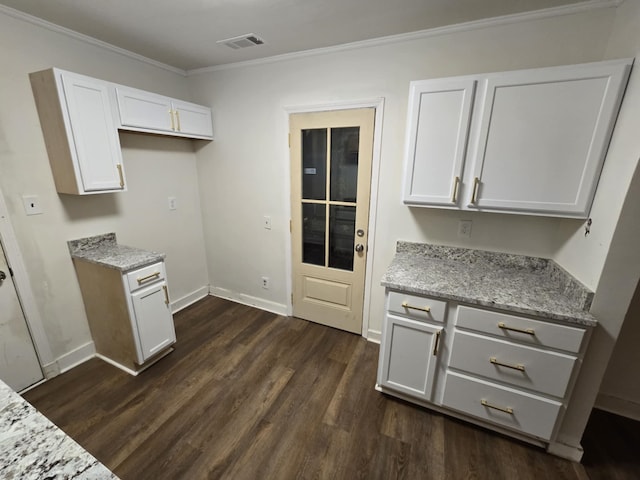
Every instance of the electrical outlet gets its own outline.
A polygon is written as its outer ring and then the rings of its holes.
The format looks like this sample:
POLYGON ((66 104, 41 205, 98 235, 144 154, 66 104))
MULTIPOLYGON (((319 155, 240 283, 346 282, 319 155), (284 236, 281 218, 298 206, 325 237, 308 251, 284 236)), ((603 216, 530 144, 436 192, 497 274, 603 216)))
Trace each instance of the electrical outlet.
POLYGON ((262 288, 265 289, 269 289, 269 277, 263 276, 261 277, 262 283, 262 288))
POLYGON ((271 217, 266 215, 263 218, 263 225, 265 229, 270 230, 271 228, 271 217))
POLYGON ((460 220, 458 226, 458 237, 461 238, 470 238, 471 236, 472 225, 472 221, 470 220, 460 220))
POLYGON ((168 206, 170 210, 176 210, 177 208, 177 201, 176 197, 168 197, 168 206))
POLYGON ((38 195, 23 195, 23 204, 25 209, 26 215, 37 215, 43 213, 42 207, 38 195))

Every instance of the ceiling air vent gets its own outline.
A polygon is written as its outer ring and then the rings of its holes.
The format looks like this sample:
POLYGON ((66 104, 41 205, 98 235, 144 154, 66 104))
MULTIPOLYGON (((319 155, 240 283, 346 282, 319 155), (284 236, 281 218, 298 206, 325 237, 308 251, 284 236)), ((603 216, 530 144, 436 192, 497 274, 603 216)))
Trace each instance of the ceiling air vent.
POLYGON ((251 47, 264 44, 264 40, 252 33, 247 34, 231 38, 218 41, 216 43, 225 45, 233 49, 239 49, 244 48, 251 47))

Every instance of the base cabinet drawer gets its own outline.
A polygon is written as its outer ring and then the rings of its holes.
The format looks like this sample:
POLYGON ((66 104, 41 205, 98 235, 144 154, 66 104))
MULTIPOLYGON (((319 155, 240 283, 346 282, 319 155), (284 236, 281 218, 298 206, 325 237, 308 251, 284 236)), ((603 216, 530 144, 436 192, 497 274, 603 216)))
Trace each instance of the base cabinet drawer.
POLYGON ((443 406, 456 410, 491 423, 499 425, 546 440, 550 440, 562 403, 537 396, 452 372, 447 372, 445 383, 443 399, 443 406))
POLYGON ((454 334, 452 351, 449 363, 449 367, 493 380, 561 398, 565 395, 577 358, 573 356, 539 349, 502 340, 457 330, 454 334))

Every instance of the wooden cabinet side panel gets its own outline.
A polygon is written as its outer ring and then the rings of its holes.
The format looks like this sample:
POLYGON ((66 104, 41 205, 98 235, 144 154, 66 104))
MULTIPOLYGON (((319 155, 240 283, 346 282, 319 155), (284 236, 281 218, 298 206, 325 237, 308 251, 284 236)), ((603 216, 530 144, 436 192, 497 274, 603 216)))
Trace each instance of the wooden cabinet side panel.
POLYGON ((76 194, 80 193, 77 182, 72 157, 69 140, 65 127, 65 123, 53 69, 42 71, 29 74, 36 105, 52 172, 57 191, 61 193, 76 194))
POLYGON ((74 259, 74 263, 83 298, 86 313, 97 353, 101 354, 129 368, 136 370, 136 352, 128 307, 122 280, 122 274, 117 270, 74 259))

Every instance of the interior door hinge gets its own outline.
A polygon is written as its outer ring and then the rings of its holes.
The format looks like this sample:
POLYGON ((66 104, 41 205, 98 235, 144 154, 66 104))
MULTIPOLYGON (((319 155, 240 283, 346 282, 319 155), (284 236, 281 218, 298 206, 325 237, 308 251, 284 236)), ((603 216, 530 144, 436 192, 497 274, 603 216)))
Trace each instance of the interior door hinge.
POLYGON ((291 219, 289 223, 290 225, 290 233, 292 233, 292 221, 291 219))
POLYGON ((9 271, 11 277, 14 277, 14 273, 11 267, 8 267, 9 271))

